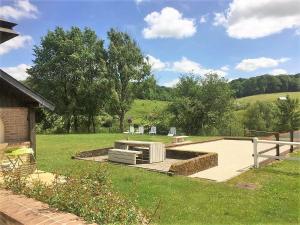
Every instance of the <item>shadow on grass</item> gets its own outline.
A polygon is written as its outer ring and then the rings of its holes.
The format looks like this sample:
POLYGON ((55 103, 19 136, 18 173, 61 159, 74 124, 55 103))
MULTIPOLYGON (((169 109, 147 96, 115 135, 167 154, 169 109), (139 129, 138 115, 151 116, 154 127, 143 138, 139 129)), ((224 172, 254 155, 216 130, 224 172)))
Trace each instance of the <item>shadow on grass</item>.
POLYGON ((289 171, 283 170, 276 168, 266 168, 265 171, 266 172, 270 173, 283 175, 290 176, 300 176, 300 172, 289 171))

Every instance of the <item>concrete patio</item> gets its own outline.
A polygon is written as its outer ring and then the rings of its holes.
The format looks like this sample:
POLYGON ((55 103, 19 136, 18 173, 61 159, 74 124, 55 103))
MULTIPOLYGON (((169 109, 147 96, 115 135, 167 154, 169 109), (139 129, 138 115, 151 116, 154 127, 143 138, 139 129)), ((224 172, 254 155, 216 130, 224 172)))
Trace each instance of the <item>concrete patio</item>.
MULTIPOLYGON (((244 172, 253 166, 253 145, 251 141, 241 140, 217 140, 219 141, 214 141, 202 143, 185 145, 183 146, 174 147, 171 149, 181 150, 185 150, 203 152, 214 152, 218 154, 218 166, 190 175, 190 177, 207 179, 219 182, 223 182, 232 178, 244 172)), ((258 144, 258 152, 268 148, 274 147, 274 144, 258 144)), ((280 146, 280 152, 288 150, 290 146, 280 146)), ((272 150, 273 151, 268 152, 268 155, 275 155, 276 151, 272 150)), ((259 158, 260 163, 261 162, 266 159, 259 158)))

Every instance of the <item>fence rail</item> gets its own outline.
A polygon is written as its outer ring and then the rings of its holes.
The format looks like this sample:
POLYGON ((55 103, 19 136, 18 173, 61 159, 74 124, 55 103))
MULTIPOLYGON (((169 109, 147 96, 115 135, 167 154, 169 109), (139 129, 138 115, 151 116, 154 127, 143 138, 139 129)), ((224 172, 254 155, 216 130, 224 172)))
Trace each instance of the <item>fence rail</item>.
MULTIPOLYGON (((254 164, 254 168, 259 168, 259 157, 272 159, 276 159, 278 160, 282 159, 295 160, 300 161, 300 158, 292 157, 287 158, 282 156, 281 157, 278 151, 276 154, 276 156, 268 155, 264 155, 261 153, 265 153, 274 149, 274 148, 275 147, 271 148, 258 152, 258 145, 259 143, 274 144, 277 146, 290 145, 291 147, 296 146, 300 146, 300 142, 282 141, 263 140, 259 140, 257 137, 253 138, 253 150, 254 164)), ((276 147, 275 148, 277 149, 276 147)))

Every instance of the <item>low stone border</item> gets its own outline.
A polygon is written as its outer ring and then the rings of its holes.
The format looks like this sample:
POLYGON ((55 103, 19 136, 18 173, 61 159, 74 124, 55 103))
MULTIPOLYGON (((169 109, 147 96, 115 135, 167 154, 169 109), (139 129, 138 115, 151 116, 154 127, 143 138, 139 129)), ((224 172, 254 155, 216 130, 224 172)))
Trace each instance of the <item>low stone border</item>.
POLYGON ((176 175, 183 175, 188 176, 196 173, 213 167, 218 166, 218 154, 216 153, 201 153, 200 155, 194 158, 193 158, 172 164, 169 171, 175 174, 176 175))
POLYGON ((92 150, 84 151, 78 153, 74 156, 71 158, 84 158, 100 156, 106 155, 108 154, 108 150, 114 148, 112 147, 108 147, 104 148, 92 150))
POLYGON ((185 160, 197 157, 201 155, 206 154, 205 152, 188 151, 184 150, 167 149, 166 150, 166 158, 179 159, 183 159, 185 160))

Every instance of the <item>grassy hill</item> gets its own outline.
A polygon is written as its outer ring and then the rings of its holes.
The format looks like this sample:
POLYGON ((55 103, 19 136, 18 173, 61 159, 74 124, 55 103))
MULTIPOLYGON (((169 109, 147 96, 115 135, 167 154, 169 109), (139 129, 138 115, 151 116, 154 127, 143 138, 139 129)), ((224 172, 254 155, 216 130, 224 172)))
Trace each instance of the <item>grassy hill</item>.
MULTIPOLYGON (((158 113, 162 111, 167 107, 169 103, 168 101, 150 100, 142 100, 139 99, 135 100, 130 110, 127 112, 126 117, 126 121, 129 117, 133 118, 133 123, 138 124, 142 121, 145 116, 150 114, 153 113, 158 113)), ((296 98, 300 99, 300 92, 282 92, 280 93, 262 94, 258 95, 250 96, 237 99, 236 101, 242 104, 255 103, 253 102, 260 101, 274 101, 279 97, 288 95, 294 98, 296 98)), ((244 110, 238 110, 236 113, 240 116, 242 116, 244 112, 244 110)))
POLYGON ((297 98, 300 99, 300 92, 280 92, 280 93, 262 94, 250 96, 245 97, 237 99, 238 102, 242 104, 253 103, 257 101, 274 101, 279 97, 288 95, 293 98, 297 98))
POLYGON ((136 99, 138 100, 135 100, 131 108, 127 113, 126 115, 126 119, 130 117, 133 118, 133 122, 138 124, 145 116, 150 114, 153 113, 158 113, 162 111, 167 108, 168 103, 167 101, 149 100, 142 100, 136 99))

